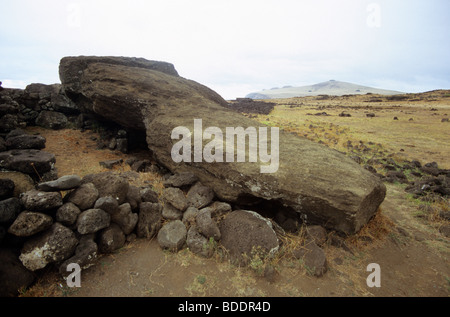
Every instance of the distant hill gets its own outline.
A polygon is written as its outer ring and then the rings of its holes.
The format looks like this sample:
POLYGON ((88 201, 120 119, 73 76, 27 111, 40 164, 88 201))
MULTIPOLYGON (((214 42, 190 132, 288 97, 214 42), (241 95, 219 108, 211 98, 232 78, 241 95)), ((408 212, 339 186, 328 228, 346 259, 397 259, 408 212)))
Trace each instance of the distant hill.
POLYGON ((403 94, 403 92, 374 88, 340 81, 330 80, 330 81, 319 83, 314 85, 297 87, 288 86, 281 88, 273 88, 269 90, 265 90, 248 94, 245 98, 260 99, 269 99, 286 98, 310 96, 325 95, 332 95, 337 96, 348 95, 365 94, 369 93, 385 95, 403 94))

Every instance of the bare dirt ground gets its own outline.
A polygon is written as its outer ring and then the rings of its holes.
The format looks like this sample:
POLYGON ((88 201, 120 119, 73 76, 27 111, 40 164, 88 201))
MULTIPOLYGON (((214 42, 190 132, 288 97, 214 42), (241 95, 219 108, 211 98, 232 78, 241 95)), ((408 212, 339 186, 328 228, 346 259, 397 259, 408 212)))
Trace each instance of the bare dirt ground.
MULTIPOLYGON (((406 194, 402 184, 387 184, 387 196, 376 218, 358 234, 345 239, 348 248, 337 247, 327 243, 324 248, 328 262, 328 270, 323 277, 314 277, 301 261, 285 256, 283 252, 270 263, 275 273, 264 275, 265 263, 254 262, 248 267, 238 267, 229 263, 218 252, 210 259, 201 258, 184 249, 175 254, 161 249, 155 240, 137 239, 111 255, 101 255, 94 266, 81 272, 81 288, 69 288, 53 266, 46 269, 31 288, 23 292, 23 296, 75 297, 79 296, 184 297, 192 296, 225 297, 235 296, 288 297, 414 296, 419 297, 439 296, 448 297, 450 293, 449 239, 439 232, 439 227, 448 224, 444 219, 424 217, 421 209, 422 203, 406 194), (366 269, 369 263, 378 263, 381 269, 381 288, 369 287, 365 281, 370 273, 366 269)), ((311 97, 277 100, 278 105, 270 115, 258 115, 255 119, 270 125, 278 126, 340 150, 347 150, 348 140, 354 144, 360 141, 377 144, 380 153, 398 159, 419 159, 422 163, 435 161, 443 168, 450 168, 450 122, 440 122, 450 114, 450 96, 448 92, 440 95, 421 95, 418 100, 368 101, 378 96, 366 96, 315 98, 311 97), (342 110, 350 113, 353 117, 338 117, 342 110), (366 113, 376 113, 375 118, 367 118, 366 113), (318 112, 326 112, 330 116, 314 115, 318 112), (392 120, 395 115, 400 120, 392 120)), ((52 131, 32 127, 31 132, 43 134, 47 139, 47 150, 56 154, 59 176, 70 174, 85 175, 103 170, 97 162, 120 157, 126 159, 127 155, 96 149, 95 133, 72 130, 52 131)), ((154 175, 141 175, 144 182, 158 183, 158 177, 154 175)), ((301 237, 292 235, 285 242, 285 252, 288 244, 296 243, 301 237)), ((127 170, 125 164, 120 169, 127 170)))

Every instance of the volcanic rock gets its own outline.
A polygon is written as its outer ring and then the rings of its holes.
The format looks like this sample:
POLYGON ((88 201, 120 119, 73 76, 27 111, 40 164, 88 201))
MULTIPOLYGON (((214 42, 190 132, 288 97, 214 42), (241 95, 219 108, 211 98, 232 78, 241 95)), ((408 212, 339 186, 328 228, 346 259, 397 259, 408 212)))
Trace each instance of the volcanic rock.
POLYGON ((125 178, 108 171, 96 174, 91 174, 84 176, 82 180, 82 184, 89 183, 93 183, 98 191, 100 197, 111 196, 118 201, 119 205, 120 205, 126 202, 127 195, 129 187, 129 182, 125 178))
POLYGON ((81 184, 81 179, 79 176, 75 175, 65 175, 56 180, 42 183, 38 184, 37 189, 44 191, 63 191, 76 188, 77 187, 81 184))
POLYGON ((60 130, 58 129, 63 129, 67 126, 68 122, 68 120, 66 116, 62 113, 51 111, 41 111, 39 115, 36 119, 36 125, 49 129, 60 130))
POLYGON ((252 211, 242 210, 238 210, 230 213, 222 221, 219 226, 222 238, 221 243, 228 251, 233 262, 246 264, 251 260, 253 256, 272 256, 278 251, 279 245, 278 239, 270 221, 252 211))
POLYGON ((78 242, 73 231, 56 222, 52 226, 51 228, 33 237, 26 241, 23 247, 19 258, 25 267, 30 270, 33 271, 44 268, 48 264, 54 262, 61 261, 71 256, 75 250, 78 242))
POLYGON ((161 228, 163 219, 162 214, 162 205, 158 203, 144 202, 140 204, 140 210, 138 218, 137 229, 137 236, 143 238, 151 238, 155 236, 161 228))
POLYGON ((28 237, 47 229, 53 224, 53 219, 48 215, 42 213, 34 212, 30 212, 24 211, 16 218, 13 224, 9 227, 8 232, 16 236, 23 237, 28 237))
POLYGON ((18 171, 27 174, 33 175, 37 174, 42 175, 51 170, 56 161, 54 154, 34 149, 21 149, 19 150, 13 150, 2 152, 0 154, 0 166, 9 170, 18 171))
POLYGON ((174 220, 163 225, 159 231, 157 237, 158 241, 162 249, 168 249, 172 251, 177 251, 181 249, 186 241, 187 235, 187 230, 184 224, 179 220, 174 220))
POLYGON ((34 211, 44 212, 53 210, 62 206, 63 202, 60 192, 44 192, 36 190, 31 190, 20 195, 20 198, 23 205, 27 210, 34 211))

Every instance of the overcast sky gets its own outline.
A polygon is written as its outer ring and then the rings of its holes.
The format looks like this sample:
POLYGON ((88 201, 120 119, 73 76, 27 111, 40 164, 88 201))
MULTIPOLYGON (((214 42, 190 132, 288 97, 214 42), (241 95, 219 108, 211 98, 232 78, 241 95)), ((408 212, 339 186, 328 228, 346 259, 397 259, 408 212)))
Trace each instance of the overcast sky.
POLYGON ((272 87, 309 85, 332 79, 381 88, 410 92, 421 92, 436 89, 450 89, 450 0, 444 0, 290 0, 182 0, 146 1, 136 0, 122 1, 0 0, 0 79, 5 87, 23 88, 28 84, 36 82, 50 84, 59 82, 58 68, 60 59, 65 56, 91 55, 130 56, 173 63, 181 76, 207 85, 227 99, 242 97, 249 93, 272 87))

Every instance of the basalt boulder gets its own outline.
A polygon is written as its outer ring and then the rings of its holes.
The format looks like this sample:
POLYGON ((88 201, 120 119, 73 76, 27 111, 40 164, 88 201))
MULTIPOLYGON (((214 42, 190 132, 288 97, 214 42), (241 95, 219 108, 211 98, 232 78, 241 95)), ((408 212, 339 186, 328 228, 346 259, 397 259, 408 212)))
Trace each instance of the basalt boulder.
POLYGON ((28 237, 47 229, 53 224, 53 219, 48 215, 42 213, 34 212, 30 212, 24 211, 16 218, 13 224, 9 227, 8 232, 16 236, 23 237, 28 237))
POLYGON ((58 129, 63 129, 67 126, 68 122, 67 118, 63 113, 51 111, 42 111, 36 119, 35 123, 39 126, 49 129, 60 130, 58 129))
POLYGON ((98 191, 99 197, 103 197, 110 196, 117 200, 119 205, 126 202, 129 185, 128 181, 123 176, 117 175, 112 172, 108 171, 95 174, 91 174, 84 176, 82 180, 82 184, 92 183, 98 191))
POLYGON ((57 222, 53 224, 51 228, 37 235, 26 241, 22 249, 19 259, 28 270, 35 271, 44 268, 47 264, 64 260, 72 255, 78 243, 78 240, 73 231, 62 225, 57 222))
POLYGON ((265 257, 272 257, 278 252, 279 246, 279 241, 272 224, 269 220, 252 211, 242 210, 238 210, 230 213, 220 222, 221 242, 222 246, 226 249, 232 262, 247 264, 256 256, 265 257))
POLYGON ((21 135, 12 137, 6 139, 6 145, 10 150, 17 149, 35 149, 39 150, 45 148, 46 139, 44 137, 36 135, 31 135, 23 134, 25 135, 21 135))
POLYGON ((37 187, 39 190, 46 191, 63 191, 73 189, 78 187, 81 183, 81 179, 79 176, 75 175, 65 175, 53 181, 45 182, 38 184, 37 187))
MULTIPOLYGON (((385 197, 386 188, 378 178, 341 153, 301 137, 279 130, 279 167, 271 173, 261 173, 262 160, 260 152, 257 162, 249 162, 249 151, 246 151, 244 162, 226 160, 226 128, 253 127, 257 130, 267 127, 227 108, 227 102, 212 90, 194 81, 179 77, 172 64, 133 58, 109 57, 66 57, 61 60, 59 71, 63 90, 83 112, 96 114, 106 120, 112 121, 128 129, 141 131, 146 134, 147 143, 154 160, 175 174, 187 172, 193 173, 203 185, 211 188, 218 200, 238 204, 242 206, 270 201, 283 208, 298 212, 310 224, 316 224, 349 234, 356 232, 372 218, 385 197), (202 119, 200 134, 208 127, 214 127, 223 132, 223 140, 219 134, 214 134, 218 145, 222 144, 224 162, 209 163, 204 160, 187 162, 175 162, 172 157, 172 148, 180 139, 172 139, 173 129, 183 126, 191 132, 192 142, 195 137, 194 119, 202 119)), ((272 135, 275 146, 277 139, 269 127, 266 139, 259 132, 259 152, 264 143, 271 149, 272 135)), ((212 137, 203 139, 201 137, 201 150, 211 142, 212 137)), ((237 142, 233 142, 234 154, 237 153, 237 142)), ((191 142, 192 155, 196 149, 191 142)))
POLYGON ((54 154, 34 149, 19 149, 17 150, 13 150, 2 152, 0 154, 0 167, 8 170, 17 171, 27 174, 32 175, 42 175, 51 170, 54 165, 56 161, 54 154))

